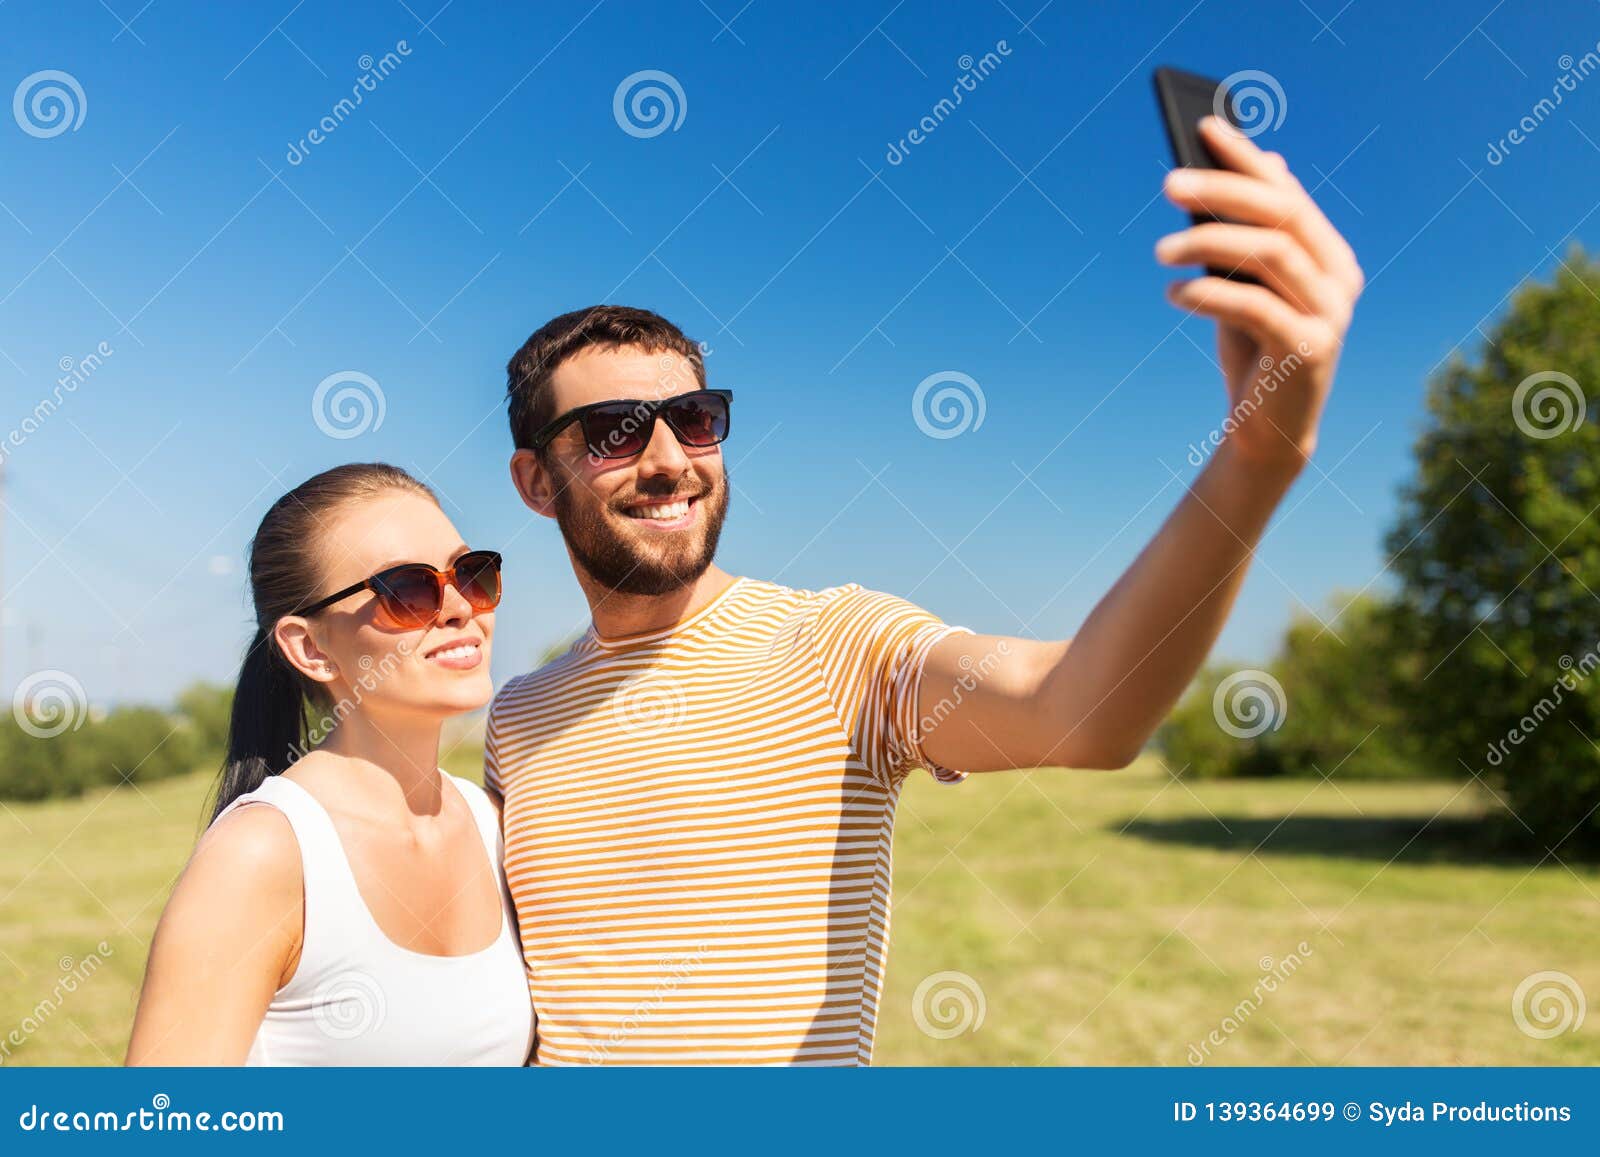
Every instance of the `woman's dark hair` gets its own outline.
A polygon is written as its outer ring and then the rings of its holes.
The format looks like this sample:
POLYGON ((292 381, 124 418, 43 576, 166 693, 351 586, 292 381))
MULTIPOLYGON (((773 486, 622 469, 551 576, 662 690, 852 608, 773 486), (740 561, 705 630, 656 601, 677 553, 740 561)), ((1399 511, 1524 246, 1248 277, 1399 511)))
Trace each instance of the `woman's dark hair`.
POLYGON ((240 669, 233 699, 226 754, 215 792, 212 819, 240 796, 255 790, 269 777, 285 771, 307 744, 306 706, 322 694, 320 686, 309 682, 286 660, 275 641, 274 629, 279 619, 315 601, 323 593, 320 554, 325 528, 341 507, 393 490, 408 491, 438 502, 432 490, 400 468, 379 462, 341 465, 310 478, 280 497, 266 513, 249 547, 250 583, 257 627, 240 669))

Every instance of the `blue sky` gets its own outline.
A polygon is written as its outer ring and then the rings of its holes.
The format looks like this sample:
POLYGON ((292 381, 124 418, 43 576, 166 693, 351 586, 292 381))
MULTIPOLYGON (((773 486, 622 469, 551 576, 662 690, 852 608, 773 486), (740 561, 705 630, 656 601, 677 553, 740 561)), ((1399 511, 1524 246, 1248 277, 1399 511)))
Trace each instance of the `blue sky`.
POLYGON ((502 681, 587 620, 554 528, 524 511, 507 482, 503 364, 530 331, 555 313, 605 300, 656 308, 709 346, 710 381, 738 392, 729 458, 737 491, 720 561, 731 570, 813 587, 852 580, 901 594, 978 630, 1070 635, 1178 499, 1187 453, 1223 416, 1211 325, 1171 310, 1150 247, 1183 221, 1156 193, 1167 156, 1148 76, 1162 62, 1220 75, 1258 69, 1280 86, 1282 123, 1259 139, 1284 153, 1358 251, 1371 282, 1353 328, 1318 456, 1272 527, 1219 651, 1242 659, 1266 656, 1294 609, 1373 581, 1420 418, 1423 381, 1455 348, 1473 356, 1508 291, 1600 232, 1600 80, 1586 79, 1495 165, 1486 155, 1600 38, 1594 4, 1546 3, 1533 21, 1508 4, 1309 3, 967 4, 563 3, 517 6, 437 2, 228 6, 14 1, 0 10, 0 78, 9 92, 43 69, 69 73, 81 91, 81 123, 64 132, 0 117, 0 373, 10 430, 54 391, 62 360, 113 351, 6 459, 0 676, 6 690, 40 667, 70 671, 96 700, 164 699, 193 678, 230 678, 249 627, 242 550, 267 504, 286 487, 338 461, 385 458, 427 474, 470 543, 504 550, 510 567, 494 669, 502 681), (927 437, 911 411, 917 384, 943 371, 969 375, 983 393, 983 422, 952 438, 927 437), (383 422, 350 439, 324 434, 311 410, 318 383, 343 370, 367 375, 383 394, 383 422), (675 129, 624 131, 613 110, 619 84, 645 69, 669 74, 683 93, 675 129), (885 153, 1002 40, 1000 63, 897 165, 885 153), (320 143, 288 155, 388 52, 394 62, 320 143))

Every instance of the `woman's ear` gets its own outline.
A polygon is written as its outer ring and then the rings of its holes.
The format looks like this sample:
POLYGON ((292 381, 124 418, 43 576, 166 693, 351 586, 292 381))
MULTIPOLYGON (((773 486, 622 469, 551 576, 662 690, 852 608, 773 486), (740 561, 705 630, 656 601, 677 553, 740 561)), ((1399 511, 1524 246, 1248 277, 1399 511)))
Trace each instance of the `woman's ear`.
POLYGON ((510 461, 510 471, 513 482, 524 504, 540 515, 551 518, 555 518, 554 489, 551 473, 537 452, 523 448, 515 450, 510 461))
POLYGON ((300 616, 285 616, 279 620, 274 628, 274 638, 280 652, 291 666, 313 683, 331 684, 338 677, 338 669, 332 658, 317 645, 310 621, 300 616))

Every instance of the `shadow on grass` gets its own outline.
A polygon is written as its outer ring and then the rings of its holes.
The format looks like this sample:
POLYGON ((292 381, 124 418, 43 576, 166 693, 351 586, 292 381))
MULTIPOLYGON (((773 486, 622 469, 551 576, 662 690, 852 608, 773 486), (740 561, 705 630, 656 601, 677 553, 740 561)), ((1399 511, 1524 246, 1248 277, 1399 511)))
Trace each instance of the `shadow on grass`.
POLYGON ((1136 819, 1111 831, 1153 842, 1275 855, 1299 855, 1429 864, 1537 864, 1547 854, 1504 816, 1490 813, 1480 817, 1442 817, 1328 816, 1248 817, 1227 815, 1170 819, 1136 819))

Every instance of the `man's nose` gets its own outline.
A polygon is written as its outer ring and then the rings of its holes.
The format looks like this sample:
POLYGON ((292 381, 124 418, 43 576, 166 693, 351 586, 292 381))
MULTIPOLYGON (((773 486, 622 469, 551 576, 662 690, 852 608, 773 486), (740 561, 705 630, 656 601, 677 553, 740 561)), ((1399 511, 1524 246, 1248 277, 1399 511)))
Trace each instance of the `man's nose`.
POLYGON ((690 463, 677 438, 665 420, 658 418, 655 422, 650 440, 641 455, 636 467, 640 475, 662 477, 679 477, 687 471, 690 463))

